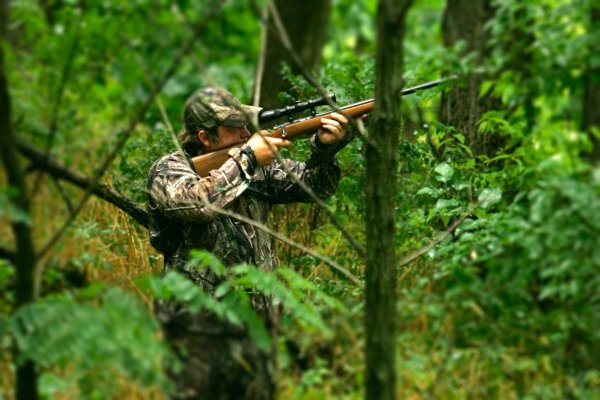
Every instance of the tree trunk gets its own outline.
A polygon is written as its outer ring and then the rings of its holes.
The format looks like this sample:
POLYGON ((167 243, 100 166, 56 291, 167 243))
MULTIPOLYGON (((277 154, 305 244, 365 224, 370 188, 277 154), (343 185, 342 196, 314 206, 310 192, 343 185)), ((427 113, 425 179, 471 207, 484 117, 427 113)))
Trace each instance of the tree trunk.
MULTIPOLYGON (((499 134, 489 133, 479 133, 478 128, 478 123, 481 117, 488 111, 501 108, 501 101, 488 93, 482 97, 479 96, 481 85, 486 78, 483 74, 471 73, 466 79, 465 86, 457 87, 442 95, 440 115, 440 123, 455 128, 455 132, 463 134, 466 139, 465 143, 470 147, 474 155, 484 155, 491 156, 506 142, 499 134)), ((493 17, 495 11, 491 4, 493 0, 448 0, 442 21, 442 32, 444 44, 448 47, 452 46, 462 39, 466 42, 465 54, 476 52, 475 66, 480 65, 487 55, 486 44, 489 38, 489 33, 484 29, 484 25, 493 17)))
POLYGON ((512 76, 520 87, 519 94, 515 96, 517 102, 516 106, 508 110, 513 113, 518 107, 522 107, 523 113, 525 120, 525 128, 523 132, 526 135, 531 135, 536 122, 537 112, 534 101, 538 93, 535 81, 534 60, 532 49, 536 39, 532 31, 528 29, 531 25, 535 23, 531 6, 527 1, 514 5, 508 9, 500 16, 501 22, 507 26, 509 32, 502 44, 502 51, 507 60, 503 68, 512 72, 517 72, 512 76))
POLYGON ((395 333, 397 272, 394 239, 395 224, 394 220, 398 159, 397 153, 400 139, 401 115, 401 100, 403 60, 403 44, 406 14, 413 0, 380 0, 377 13, 377 43, 375 89, 375 107, 371 124, 370 137, 374 146, 367 146, 366 155, 367 174, 365 199, 366 205, 367 254, 366 265, 366 301, 365 314, 366 336, 366 399, 394 399, 396 378, 395 363, 395 333))
MULTIPOLYGON (((0 150, 9 186, 17 191, 9 196, 9 200, 12 206, 20 211, 29 214, 29 204, 23 171, 20 167, 11 127, 11 108, 3 50, 7 35, 7 27, 9 19, 9 7, 8 0, 0 0, 0 150)), ((16 308, 21 307, 35 301, 36 296, 35 285, 35 270, 36 260, 29 221, 18 219, 13 217, 11 224, 16 241, 16 251, 13 259, 16 270, 16 308)), ((34 363, 29 360, 16 364, 16 399, 21 400, 34 400, 38 398, 37 389, 37 376, 34 363)), ((15 351, 15 361, 19 351, 18 347, 15 351)))
MULTIPOLYGON (((594 66, 588 65, 585 77, 585 85, 582 126, 582 130, 588 133, 593 146, 592 150, 589 156, 590 161, 597 166, 600 162, 600 140, 596 134, 600 134, 600 66, 596 65, 594 66)), ((591 13, 591 32, 600 32, 600 6, 592 6, 591 13)), ((597 41, 591 44, 589 54, 597 56, 600 52, 600 45, 597 41)))
MULTIPOLYGON (((307 0, 301 1, 275 0, 283 25, 287 32, 291 42, 300 59, 309 70, 316 71, 320 69, 322 58, 322 49, 326 38, 331 8, 331 0, 307 0)), ((284 105, 277 95, 281 92, 285 92, 290 89, 281 72, 283 65, 286 64, 290 66, 293 73, 299 73, 290 56, 273 31, 269 30, 266 42, 266 48, 260 95, 260 106, 266 109, 280 108, 284 105)))

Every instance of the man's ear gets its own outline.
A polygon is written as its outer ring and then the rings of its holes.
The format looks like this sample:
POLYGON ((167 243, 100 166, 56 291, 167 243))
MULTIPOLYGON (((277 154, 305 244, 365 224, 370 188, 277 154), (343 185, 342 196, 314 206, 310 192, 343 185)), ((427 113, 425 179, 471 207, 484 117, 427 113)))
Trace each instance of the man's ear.
POLYGON ((210 149, 213 144, 211 140, 209 138, 208 133, 204 130, 200 130, 198 133, 198 137, 199 139, 206 149, 210 149))

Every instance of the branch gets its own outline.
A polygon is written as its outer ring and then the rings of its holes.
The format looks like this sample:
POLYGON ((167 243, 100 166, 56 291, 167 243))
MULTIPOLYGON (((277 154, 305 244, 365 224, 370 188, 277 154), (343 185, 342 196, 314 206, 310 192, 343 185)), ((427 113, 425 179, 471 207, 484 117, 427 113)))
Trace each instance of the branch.
POLYGON ((300 188, 311 197, 311 200, 321 208, 328 216, 332 222, 347 240, 362 259, 364 260, 366 256, 366 253, 363 247, 345 227, 343 224, 335 215, 322 199, 315 194, 313 190, 292 171, 289 168, 285 162, 279 151, 275 151, 274 154, 281 167, 300 188))
POLYGON ((219 214, 227 216, 253 226, 282 241, 303 251, 327 264, 345 276, 358 287, 364 291, 364 286, 361 281, 345 268, 330 258, 322 255, 318 252, 299 243, 269 228, 263 224, 241 215, 215 206, 209 202, 205 194, 201 191, 199 191, 202 200, 202 204, 207 208, 219 214))
POLYGON ((93 180, 92 178, 65 166, 52 157, 46 155, 44 151, 23 139, 17 136, 15 140, 18 150, 34 164, 38 168, 56 178, 67 181, 85 190, 91 186, 93 194, 99 198, 108 202, 114 205, 129 215, 147 229, 149 225, 149 219, 148 214, 144 207, 139 205, 116 190, 93 180))
MULTIPOLYGON (((261 35, 261 44, 257 67, 255 75, 254 88, 253 98, 252 105, 258 107, 260 103, 260 95, 261 91, 262 81, 264 70, 264 66, 266 59, 266 50, 267 44, 268 30, 266 26, 262 24, 261 35)), ((268 21, 268 7, 263 12, 263 18, 268 21)))
POLYGON ((135 116, 130 122, 128 128, 124 131, 115 147, 104 160, 78 204, 75 208, 73 215, 67 219, 61 228, 54 233, 54 234, 36 255, 38 260, 42 258, 54 245, 66 231, 82 209, 91 195, 94 186, 107 170, 110 165, 130 137, 159 92, 167 81, 175 72, 180 63, 193 46, 194 43, 203 31, 212 18, 221 8, 226 0, 219 0, 211 10, 207 14, 204 20, 196 26, 193 34, 185 44, 180 52, 175 58, 170 65, 135 116))
MULTIPOLYGON (((71 200, 68 195, 68 194, 65 189, 62 185, 60 181, 56 176, 52 175, 52 180, 64 201, 69 212, 71 215, 73 212, 73 206, 71 200)), ((41 174, 44 172, 41 168, 39 173, 41 174)))
POLYGON ((462 224, 467 217, 471 214, 476 207, 470 209, 457 220, 438 238, 432 242, 428 245, 404 258, 399 264, 396 268, 399 269, 405 266, 421 256, 426 253, 438 244, 440 243, 455 230, 458 226, 462 224))
MULTIPOLYGON (((70 50, 63 68, 59 85, 53 106, 52 115, 45 151, 46 156, 49 156, 51 151, 54 139, 58 130, 59 114, 60 109, 67 83, 70 77, 71 68, 80 42, 82 21, 80 20, 73 21, 76 25, 75 36, 71 44, 70 50)), ((32 200, 37 192, 37 190, 41 181, 42 171, 39 171, 33 184, 30 195, 32 200)))

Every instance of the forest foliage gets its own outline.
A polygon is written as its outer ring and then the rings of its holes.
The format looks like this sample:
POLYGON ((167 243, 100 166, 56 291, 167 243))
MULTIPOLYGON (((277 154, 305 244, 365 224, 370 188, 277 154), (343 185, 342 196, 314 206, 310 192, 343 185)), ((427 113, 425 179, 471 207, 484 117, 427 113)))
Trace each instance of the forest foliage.
MULTIPOLYGON (((600 127, 584 127, 585 94, 591 84, 600 85, 599 22, 591 17, 600 6, 593 0, 494 0, 494 17, 486 23, 488 56, 481 63, 462 40, 449 47, 442 40, 444 8, 458 2, 416 0, 408 13, 405 43, 405 88, 454 74, 456 81, 403 99, 403 122, 397 175, 396 211, 395 251, 399 261, 430 244, 462 216, 466 220, 443 241, 412 262, 398 267, 396 356, 400 398, 593 398, 600 395, 600 245, 600 169, 593 155, 600 127), (493 133, 503 139, 493 156, 473 154, 466 134, 438 122, 442 91, 469 84, 464 78, 473 74, 485 76, 479 95, 497 98, 502 107, 485 113, 475 127, 482 137, 493 133)), ((269 274, 244 265, 236 267, 212 298, 175 272, 159 279, 162 259, 149 245, 146 229, 111 205, 94 198, 40 265, 40 298, 30 306, 15 308, 15 270, 9 260, 0 259, 0 398, 12 398, 14 364, 28 358, 40 368, 40 391, 45 398, 159 398, 170 386, 162 367, 178 364, 159 334, 159 325, 151 312, 153 299, 175 298, 195 309, 207 308, 234 324, 246 324, 259 347, 276 346, 279 352, 279 393, 282 398, 358 398, 364 391, 364 293, 335 270, 290 245, 276 242, 282 269, 269 274), (271 292, 285 309, 279 342, 273 343, 248 303, 248 291, 271 292), (19 359, 11 359, 14 345, 20 347, 19 359)), ((210 1, 131 0, 45 1, 13 0, 4 52, 12 106, 13 131, 69 167, 92 177, 204 15, 210 1)), ((260 50, 261 24, 251 2, 230 0, 208 24, 192 48, 205 71, 189 56, 183 59, 112 164, 103 182, 136 202, 143 204, 146 174, 154 160, 176 149, 168 125, 178 131, 184 99, 196 88, 208 85, 207 76, 249 104, 260 50)), ((318 80, 342 105, 373 97, 376 41, 376 1, 334 0, 318 80)), ((32 227, 36 244, 41 247, 69 215, 69 210, 82 194, 81 190, 30 167, 27 176, 33 207, 29 215, 10 205, 11 188, 0 175, 0 248, 14 249, 9 222, 24 221, 32 227)), ((364 281, 364 263, 320 209, 313 205, 276 207, 269 225, 279 232, 321 252, 364 281)), ((327 206, 360 243, 365 243, 365 144, 358 138, 338 155, 344 176, 327 206)), ((319 93, 301 77, 284 68, 291 90, 280 95, 283 102, 316 97, 319 93)), ((197 252, 187 268, 209 268, 224 276, 224 267, 207 253, 197 252)), ((307 141, 299 141, 283 155, 303 159, 309 152, 307 141)))

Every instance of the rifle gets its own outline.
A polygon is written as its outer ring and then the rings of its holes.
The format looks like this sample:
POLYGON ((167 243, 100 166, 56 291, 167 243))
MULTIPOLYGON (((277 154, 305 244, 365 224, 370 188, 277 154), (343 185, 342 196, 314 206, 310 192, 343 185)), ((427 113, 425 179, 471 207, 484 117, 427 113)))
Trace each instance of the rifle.
MULTIPOLYGON (((354 118, 358 118, 371 111, 374 106, 374 98, 355 103, 339 108, 339 110, 331 110, 317 114, 315 110, 316 106, 328 105, 330 100, 335 102, 335 93, 329 93, 328 96, 313 100, 309 100, 304 102, 298 102, 294 105, 275 110, 263 111, 259 114, 259 124, 271 121, 285 116, 289 116, 289 121, 274 127, 274 131, 270 133, 269 137, 287 139, 291 139, 309 133, 317 131, 322 126, 321 119, 332 113, 341 111, 348 116, 354 118), (309 117, 294 119, 293 114, 304 111, 309 109, 311 114, 309 117)), ((241 147, 245 143, 241 143, 232 147, 201 155, 192 158, 193 165, 197 174, 202 177, 207 176, 209 171, 220 168, 229 158, 228 152, 235 147, 241 147)), ((401 96, 412 94, 418 91, 434 87, 449 80, 447 79, 441 79, 403 90, 401 96)))

